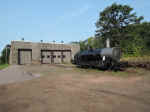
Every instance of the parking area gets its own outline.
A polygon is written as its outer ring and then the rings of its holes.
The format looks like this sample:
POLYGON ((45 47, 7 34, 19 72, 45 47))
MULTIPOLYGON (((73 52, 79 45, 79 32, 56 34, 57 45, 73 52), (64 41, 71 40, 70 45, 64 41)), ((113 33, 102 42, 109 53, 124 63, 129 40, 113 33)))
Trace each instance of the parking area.
MULTIPOLYGON (((0 86, 0 112, 148 112, 150 109, 150 72, 142 69, 138 70, 132 69, 122 73, 123 72, 102 71, 94 69, 85 69, 77 68, 73 65, 36 65, 32 66, 28 65, 29 66, 18 66, 17 70, 18 69, 23 71, 29 74, 40 74, 41 77, 21 82, 17 82, 0 86), (120 74, 124 75, 129 74, 123 78, 120 74)), ((15 65, 10 69, 14 69, 15 65)))

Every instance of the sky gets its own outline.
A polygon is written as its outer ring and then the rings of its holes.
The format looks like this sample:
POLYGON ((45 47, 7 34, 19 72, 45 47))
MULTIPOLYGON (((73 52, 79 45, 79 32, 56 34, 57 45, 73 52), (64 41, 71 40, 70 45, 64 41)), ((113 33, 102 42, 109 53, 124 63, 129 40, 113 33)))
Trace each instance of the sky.
POLYGON ((144 16, 144 20, 146 21, 150 21, 150 0, 0 0, 0 51, 3 49, 6 44, 11 44, 9 43, 13 40, 21 40, 22 37, 26 40, 24 41, 40 42, 40 40, 43 40, 43 42, 51 42, 54 40, 59 43, 63 40, 66 44, 72 41, 77 41, 84 40, 91 36, 94 36, 96 28, 95 24, 99 17, 99 13, 105 9, 108 6, 115 2, 121 4, 125 4, 129 5, 134 8, 134 12, 136 12, 138 16, 144 16))

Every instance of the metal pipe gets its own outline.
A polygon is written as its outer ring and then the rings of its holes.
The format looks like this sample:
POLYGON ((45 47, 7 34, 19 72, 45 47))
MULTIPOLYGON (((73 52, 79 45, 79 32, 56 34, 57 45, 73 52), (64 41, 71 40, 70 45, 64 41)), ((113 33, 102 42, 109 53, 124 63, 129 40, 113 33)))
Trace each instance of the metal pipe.
POLYGON ((110 39, 108 37, 106 40, 106 48, 110 48, 110 39))

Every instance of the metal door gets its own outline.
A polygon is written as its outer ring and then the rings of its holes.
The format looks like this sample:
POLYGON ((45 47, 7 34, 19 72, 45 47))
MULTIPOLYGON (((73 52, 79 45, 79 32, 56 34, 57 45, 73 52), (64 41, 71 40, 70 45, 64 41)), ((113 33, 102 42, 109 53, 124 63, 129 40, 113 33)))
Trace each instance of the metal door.
POLYGON ((19 53, 19 64, 23 65, 27 64, 31 64, 32 60, 31 55, 31 51, 27 50, 20 50, 19 53))
POLYGON ((64 64, 65 63, 69 63, 71 60, 71 52, 70 51, 66 51, 62 53, 63 55, 62 56, 64 64))
POLYGON ((60 51, 56 51, 54 52, 53 53, 53 57, 54 63, 58 64, 56 63, 62 63, 61 55, 62 55, 60 51))
POLYGON ((42 63, 47 64, 51 64, 52 62, 52 53, 49 51, 42 51, 42 63))

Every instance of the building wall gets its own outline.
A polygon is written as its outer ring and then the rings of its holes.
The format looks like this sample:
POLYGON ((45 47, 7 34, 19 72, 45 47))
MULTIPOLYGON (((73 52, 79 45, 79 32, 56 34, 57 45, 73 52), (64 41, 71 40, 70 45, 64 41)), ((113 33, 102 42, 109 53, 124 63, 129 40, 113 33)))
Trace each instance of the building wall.
MULTIPOLYGON (((10 64, 18 64, 19 54, 19 49, 28 49, 32 50, 32 64, 42 63, 41 62, 42 58, 41 57, 41 52, 42 50, 53 51, 70 51, 70 53, 64 52, 63 54, 67 55, 65 56, 67 57, 63 60, 68 63, 72 58, 72 60, 74 59, 74 55, 79 51, 80 51, 80 46, 76 44, 62 44, 46 43, 35 43, 31 42, 17 41, 12 41, 11 44, 10 59, 10 64)), ((60 59, 55 58, 56 62, 60 62, 60 59)), ((60 52, 54 52, 55 54, 59 54, 60 56, 60 52)))
POLYGON ((70 44, 71 50, 72 51, 71 54, 71 59, 74 60, 74 58, 75 54, 79 52, 80 50, 80 45, 78 44, 70 44))

